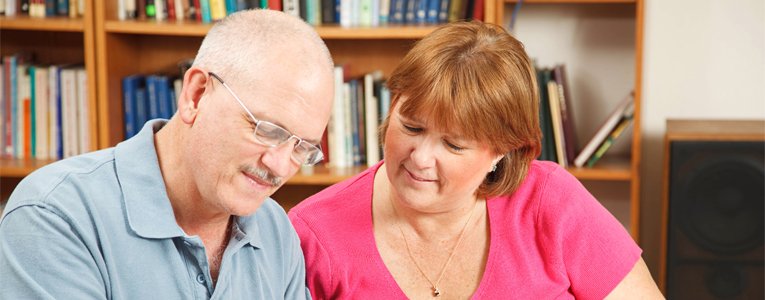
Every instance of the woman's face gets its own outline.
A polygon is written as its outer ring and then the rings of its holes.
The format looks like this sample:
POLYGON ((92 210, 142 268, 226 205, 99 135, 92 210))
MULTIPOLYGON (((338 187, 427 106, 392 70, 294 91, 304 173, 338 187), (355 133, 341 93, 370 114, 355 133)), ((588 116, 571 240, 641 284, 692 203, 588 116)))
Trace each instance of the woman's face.
POLYGON ((477 189, 491 170, 492 165, 502 157, 492 152, 487 144, 464 138, 455 133, 442 131, 438 128, 434 128, 428 120, 415 117, 408 118, 401 115, 398 108, 407 98, 402 97, 391 113, 388 127, 385 133, 385 143, 384 147, 386 172, 391 184, 391 191, 400 203, 421 212, 434 213, 452 210, 471 202, 477 189))

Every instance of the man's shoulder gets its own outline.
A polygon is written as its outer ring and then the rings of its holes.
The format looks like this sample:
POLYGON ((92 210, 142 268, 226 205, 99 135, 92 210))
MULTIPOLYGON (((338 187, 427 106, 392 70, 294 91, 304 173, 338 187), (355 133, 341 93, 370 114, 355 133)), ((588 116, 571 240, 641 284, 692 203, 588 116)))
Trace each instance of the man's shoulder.
POLYGON ((113 167, 113 148, 102 150, 68 158, 47 165, 33 172, 27 176, 16 186, 9 199, 5 211, 10 211, 19 206, 30 205, 46 206, 53 204, 57 201, 70 201, 75 200, 80 201, 95 188, 108 188, 106 183, 111 180, 116 183, 113 167))

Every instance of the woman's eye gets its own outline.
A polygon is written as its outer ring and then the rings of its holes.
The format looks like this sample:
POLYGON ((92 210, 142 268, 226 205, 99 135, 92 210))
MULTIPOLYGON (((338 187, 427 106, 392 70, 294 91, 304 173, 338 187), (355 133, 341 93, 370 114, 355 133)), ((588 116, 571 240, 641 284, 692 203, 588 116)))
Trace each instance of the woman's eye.
POLYGON ((447 146, 452 150, 456 152, 460 152, 464 150, 465 150, 465 148, 454 144, 450 142, 446 141, 444 141, 447 146))
POLYGON ((409 132, 414 133, 418 133, 422 131, 422 128, 419 128, 406 125, 402 124, 403 127, 409 132))

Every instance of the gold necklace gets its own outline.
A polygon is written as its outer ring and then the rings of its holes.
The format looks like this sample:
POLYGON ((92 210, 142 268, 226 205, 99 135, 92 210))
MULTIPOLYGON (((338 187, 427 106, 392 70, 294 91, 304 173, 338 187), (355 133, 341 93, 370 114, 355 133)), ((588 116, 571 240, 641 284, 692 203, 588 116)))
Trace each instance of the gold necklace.
POLYGON ((462 240, 468 226, 476 208, 478 201, 476 201, 466 222, 461 230, 459 237, 446 262, 445 262, 435 283, 428 277, 414 257, 399 221, 399 216, 396 209, 391 199, 390 203, 396 218, 396 224, 404 241, 409 257, 423 277, 430 283, 432 291, 434 297, 440 297, 441 292, 438 286, 446 270, 462 240))

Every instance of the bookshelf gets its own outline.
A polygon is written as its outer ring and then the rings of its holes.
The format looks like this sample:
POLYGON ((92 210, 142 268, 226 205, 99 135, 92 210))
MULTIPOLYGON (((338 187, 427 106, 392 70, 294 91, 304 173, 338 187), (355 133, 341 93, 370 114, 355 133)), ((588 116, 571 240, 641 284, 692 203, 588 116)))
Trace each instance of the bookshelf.
MULTIPOLYGON (((149 73, 173 70, 178 61, 194 57, 204 36, 211 26, 193 21, 118 21, 116 1, 95 1, 95 28, 97 61, 98 103, 99 149, 113 146, 124 139, 122 109, 121 78, 134 73, 149 73)), ((335 25, 316 27, 317 32, 325 41, 336 64, 347 64, 351 76, 360 75, 379 69, 387 76, 417 40, 434 30, 437 26, 406 26, 402 25, 377 27, 346 28, 335 25)), ((352 176, 366 167, 356 167, 339 169, 320 166, 298 172, 273 198, 280 200, 287 209, 302 199, 330 185, 352 176)), ((485 7, 486 22, 495 22, 497 0, 487 0, 485 7)))
MULTIPOLYGON (((566 64, 572 93, 574 115, 579 151, 587 143, 613 107, 632 89, 635 94, 635 114, 631 129, 617 141, 621 147, 611 148, 593 168, 568 167, 568 171, 584 182, 597 198, 601 189, 617 189, 605 191, 604 194, 618 194, 617 206, 623 208, 611 210, 628 229, 635 240, 639 240, 640 198, 641 121, 643 22, 643 0, 526 0, 521 3, 515 22, 515 35, 526 45, 529 55, 545 66, 560 63, 566 64)), ((502 0, 502 4, 497 5, 495 19, 502 20, 502 24, 508 24, 518 1, 514 0, 502 0)))
MULTIPOLYGON (((635 120, 630 131, 620 139, 631 139, 626 148, 610 150, 593 168, 568 168, 571 173, 584 182, 595 182, 602 185, 626 186, 626 190, 620 191, 628 200, 626 217, 619 216, 637 240, 639 236, 640 158, 641 136, 640 131, 643 0, 525 0, 522 5, 515 28, 543 27, 547 24, 568 27, 573 23, 562 23, 554 17, 563 13, 566 20, 582 20, 593 23, 603 20, 617 19, 628 23, 627 34, 596 36, 571 29, 561 31, 554 28, 552 34, 524 35, 521 31, 516 34, 527 46, 531 57, 546 58, 568 64, 574 100, 587 99, 574 105, 579 145, 584 145, 594 132, 599 122, 606 117, 608 110, 624 95, 608 91, 601 91, 591 85, 602 81, 608 83, 616 77, 619 86, 635 90, 635 120), (585 50, 562 56, 535 51, 535 42, 550 36, 557 37, 550 42, 555 48, 581 48, 585 50), (583 72, 576 64, 616 65, 616 76, 583 72), (597 56, 605 52, 626 52, 627 58, 577 56, 594 49, 597 56), (534 16, 533 23, 525 23, 524 16, 529 10, 534 16), (603 40, 614 39, 625 43, 615 45, 603 40)), ((58 62, 76 59, 84 62, 92 85, 88 92, 91 106, 96 108, 91 116, 93 149, 112 147, 124 139, 121 79, 130 74, 175 71, 177 61, 194 57, 202 39, 212 25, 190 21, 120 21, 117 17, 117 0, 87 1, 85 17, 78 19, 59 18, 33 19, 26 17, 0 18, 0 28, 3 53, 23 49, 37 52, 43 61, 58 62)), ((325 41, 337 64, 347 64, 351 76, 357 76, 379 69, 387 76, 415 42, 433 30, 435 26, 396 26, 348 28, 337 26, 319 26, 315 28, 325 41)), ((288 208, 307 196, 362 171, 364 167, 337 169, 320 166, 297 174, 273 197, 288 208)), ((6 194, 24 176, 50 161, 0 160, 1 191, 6 194)), ((485 0, 485 22, 507 24, 517 0, 485 0)))
MULTIPOLYGON (((8 55, 20 52, 33 53, 36 64, 53 64, 84 63, 88 81, 87 100, 89 107, 96 107, 96 91, 97 87, 94 80, 96 76, 96 60, 94 32, 93 2, 89 0, 85 2, 85 14, 80 18, 54 17, 36 18, 18 14, 12 17, 0 16, 0 42, 2 55, 8 55)), ((44 160, 0 158, 0 203, 8 198, 13 188, 23 177, 40 167, 53 161, 44 160)), ((96 125, 98 117, 94 110, 88 114, 90 137, 96 137, 98 129, 96 125)), ((98 149, 98 141, 94 138, 90 138, 90 150, 98 149)))

